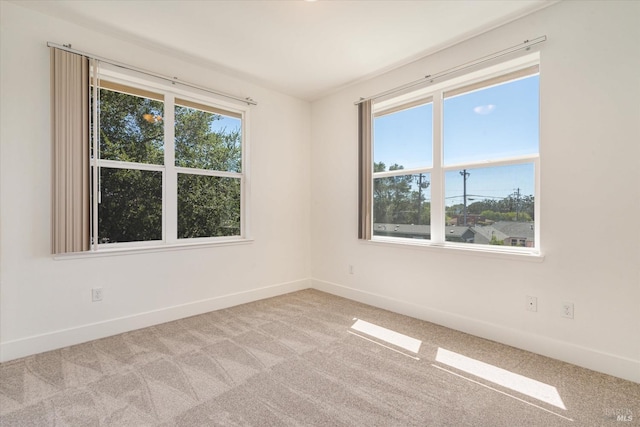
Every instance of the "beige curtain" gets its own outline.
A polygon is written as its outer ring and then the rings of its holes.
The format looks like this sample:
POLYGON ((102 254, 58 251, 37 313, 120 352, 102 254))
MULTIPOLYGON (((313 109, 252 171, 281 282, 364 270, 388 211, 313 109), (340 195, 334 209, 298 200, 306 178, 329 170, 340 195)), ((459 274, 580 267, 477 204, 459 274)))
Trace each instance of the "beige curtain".
POLYGON ((86 251, 90 248, 90 171, 89 146, 90 142, 89 109, 89 63, 88 58, 51 47, 51 115, 52 137, 52 254, 86 251))
POLYGON ((370 240, 372 224, 371 216, 372 208, 372 100, 367 100, 358 104, 359 152, 359 220, 358 239, 370 240))

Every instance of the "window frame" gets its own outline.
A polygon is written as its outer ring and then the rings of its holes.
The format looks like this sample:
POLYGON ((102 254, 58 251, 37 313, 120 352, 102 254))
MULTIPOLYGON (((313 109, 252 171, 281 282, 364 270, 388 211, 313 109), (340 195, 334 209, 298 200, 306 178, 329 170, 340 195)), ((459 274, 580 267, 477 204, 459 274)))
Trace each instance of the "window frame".
MULTIPOLYGON (((425 87, 398 95, 385 97, 373 103, 372 110, 372 130, 375 126, 375 117, 410 108, 429 102, 433 102, 433 135, 432 139, 433 161, 432 166, 381 172, 372 172, 370 177, 372 187, 375 179, 387 176, 400 176, 421 173, 429 173, 431 177, 431 210, 430 239, 418 239, 375 235, 373 215, 374 210, 373 191, 371 195, 371 220, 368 225, 371 231, 371 237, 368 241, 374 243, 390 243, 413 247, 417 246, 468 251, 480 254, 489 254, 524 255, 542 258, 540 239, 540 140, 536 154, 491 159, 444 165, 443 112, 445 93, 476 85, 481 85, 465 93, 498 85, 505 81, 483 86, 483 82, 499 79, 503 76, 537 66, 539 71, 535 74, 540 75, 540 52, 533 52, 511 60, 502 62, 437 83, 432 83, 425 87), (467 169, 496 167, 532 163, 534 172, 533 180, 535 206, 534 204, 534 247, 500 246, 446 241, 445 176, 447 172, 467 169)), ((373 154, 375 147, 375 134, 370 141, 373 154)), ((539 115, 538 129, 542 128, 539 115)), ((374 164, 375 154, 371 156, 374 164)), ((519 78, 506 80, 514 81, 519 78)))
MULTIPOLYGON (((98 184, 96 178, 100 167, 139 170, 161 171, 162 175, 162 240, 155 240, 108 243, 100 243, 97 238, 98 234, 98 199, 92 196, 91 207, 91 240, 90 251, 82 254, 93 253, 106 253, 170 249, 251 242, 249 212, 250 191, 249 182, 250 159, 249 152, 249 105, 228 102, 198 89, 181 87, 152 76, 145 76, 135 71, 123 69, 101 62, 98 74, 98 87, 102 87, 100 83, 103 80, 116 85, 122 85, 143 92, 149 92, 163 96, 164 112, 163 122, 164 130, 164 161, 160 164, 141 163, 101 159, 91 154, 90 163, 91 173, 96 183, 92 187, 91 194, 96 194, 98 184), (204 169, 176 166, 175 157, 175 106, 183 104, 176 103, 176 99, 208 107, 220 114, 225 112, 241 120, 241 172, 204 169), (240 235, 185 238, 178 238, 178 174, 185 174, 220 177, 238 179, 240 183, 240 235)), ((99 143, 92 134, 92 153, 99 148, 94 145, 99 143)), ((97 122, 97 113, 93 112, 92 122, 97 122)))

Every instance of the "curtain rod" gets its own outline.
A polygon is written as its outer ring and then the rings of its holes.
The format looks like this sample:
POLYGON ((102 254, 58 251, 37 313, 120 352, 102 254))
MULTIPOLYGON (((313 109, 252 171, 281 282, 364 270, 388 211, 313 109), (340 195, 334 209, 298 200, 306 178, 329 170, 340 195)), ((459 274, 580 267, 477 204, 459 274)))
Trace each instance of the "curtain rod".
POLYGON ((47 41, 47 47, 54 47, 69 52, 81 55, 89 58, 94 59, 122 68, 138 72, 147 75, 171 82, 173 84, 178 84, 206 92, 252 105, 257 105, 256 101, 249 97, 243 98, 221 92, 201 86, 179 80, 177 77, 170 77, 142 69, 88 53, 71 48, 71 44, 61 45, 47 41))
POLYGON ((361 98, 353 104, 357 105, 369 100, 373 100, 422 84, 426 81, 432 83, 436 80, 453 73, 470 68, 477 65, 500 57, 520 50, 529 50, 531 46, 547 41, 547 36, 541 36, 531 40, 526 40, 522 43, 502 50, 463 64, 437 73, 432 75, 428 75, 418 80, 406 84, 377 94, 366 98, 361 98))

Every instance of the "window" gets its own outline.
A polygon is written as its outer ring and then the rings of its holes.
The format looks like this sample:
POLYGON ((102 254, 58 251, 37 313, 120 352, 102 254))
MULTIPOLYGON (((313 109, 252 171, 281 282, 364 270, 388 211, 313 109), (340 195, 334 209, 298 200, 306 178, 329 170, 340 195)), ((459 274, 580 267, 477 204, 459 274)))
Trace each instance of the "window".
MULTIPOLYGON (((428 99, 416 105, 409 105, 396 111, 395 109, 374 113, 374 127, 373 174, 373 220, 375 224, 382 225, 389 224, 398 226, 396 231, 400 231, 399 224, 430 225, 430 176, 433 164, 432 141, 433 103, 428 99)), ((374 229, 374 235, 379 234, 374 229)))
POLYGON ((411 93, 374 103, 372 109, 372 222, 372 240, 390 241, 500 250, 497 246, 511 247, 514 251, 539 252, 537 215, 539 194, 536 184, 539 173, 539 80, 538 57, 529 57, 478 72, 411 93))
POLYGON ((183 100, 177 98, 175 108, 175 164, 177 172, 177 205, 178 239, 190 238, 240 236, 241 200, 242 152, 241 115, 183 100))
POLYGON ((244 238, 243 216, 245 184, 244 148, 245 144, 243 125, 245 111, 220 105, 216 101, 157 85, 146 86, 107 75, 100 78, 98 91, 93 94, 93 103, 98 107, 92 125, 95 129, 92 162, 93 181, 92 202, 93 212, 92 243, 94 248, 174 244, 195 241, 210 241, 244 238))

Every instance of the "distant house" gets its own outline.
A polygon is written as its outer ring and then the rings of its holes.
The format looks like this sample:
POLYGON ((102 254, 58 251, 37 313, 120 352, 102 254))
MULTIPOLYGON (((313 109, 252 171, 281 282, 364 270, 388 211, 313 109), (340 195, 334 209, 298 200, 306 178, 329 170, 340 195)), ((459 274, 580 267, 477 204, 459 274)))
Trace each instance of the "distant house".
POLYGON ((491 225, 487 226, 483 226, 473 227, 473 231, 475 235, 474 243, 481 244, 491 244, 492 241, 496 242, 500 244, 506 244, 505 241, 509 236, 508 236, 496 228, 491 225))
POLYGON ((430 225, 399 224, 375 223, 373 227, 373 235, 379 236, 400 237, 404 238, 427 239, 431 239, 430 229, 430 225))
POLYGON ((493 224, 491 226, 506 236, 503 240, 505 246, 513 246, 534 247, 535 239, 535 227, 533 222, 522 222, 500 221, 493 224))
MULTIPOLYGON (((409 238, 422 239, 431 239, 430 225, 400 224, 374 223, 373 234, 377 236, 383 236, 409 238)), ((471 227, 459 226, 446 226, 446 241, 474 243, 474 234, 471 227)))
MULTIPOLYGON (((486 218, 478 214, 467 214, 467 226, 475 226, 484 223, 486 220, 486 218)), ((447 225, 464 225, 464 214, 459 214, 450 218, 447 225)))
POLYGON ((458 242, 475 243, 475 235, 471 227, 467 226, 446 226, 445 229, 445 241, 458 242))
MULTIPOLYGON (((493 241, 506 246, 511 246, 534 247, 534 222, 522 222, 500 221, 491 225, 483 226, 468 226, 448 225, 445 229, 446 234, 445 239, 452 242, 461 242, 481 244, 492 244, 493 241)), ((377 236, 383 236, 420 239, 431 239, 430 225, 403 224, 383 223, 375 223, 373 227, 373 234, 377 236)))

